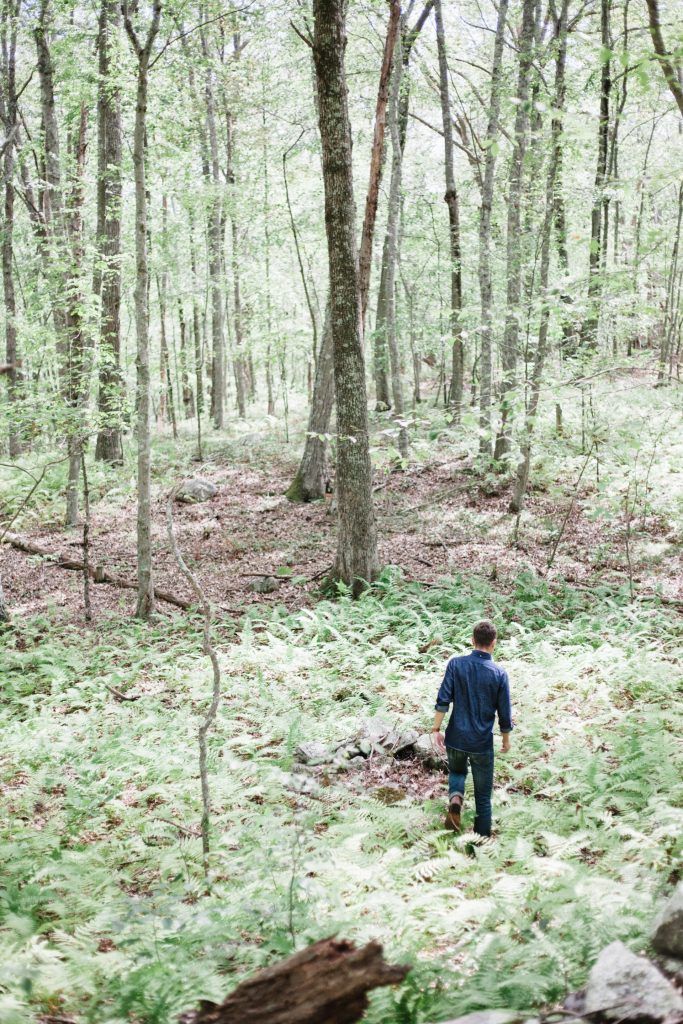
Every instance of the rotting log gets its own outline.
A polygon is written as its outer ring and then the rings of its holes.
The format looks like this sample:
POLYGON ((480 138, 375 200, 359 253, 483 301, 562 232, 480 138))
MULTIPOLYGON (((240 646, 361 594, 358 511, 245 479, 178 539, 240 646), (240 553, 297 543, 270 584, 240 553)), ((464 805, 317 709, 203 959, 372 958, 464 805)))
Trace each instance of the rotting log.
MULTIPOLYGON (((57 551, 53 551, 35 542, 12 533, 7 532, 0 537, 0 542, 6 543, 18 550, 28 554, 35 555, 49 559, 53 564, 63 569, 84 572, 86 567, 83 561, 57 551)), ((123 589, 137 589, 137 583, 114 575, 109 572, 100 564, 87 566, 89 575, 95 583, 111 585, 123 589)), ((192 602, 166 591, 155 588, 155 597, 161 601, 186 610, 192 606, 192 602)))
POLYGON ((259 972, 239 985, 221 1004, 205 1002, 197 1009, 180 1017, 181 1024, 298 1024, 351 1024, 360 1020, 368 1007, 368 992, 374 988, 400 983, 411 968, 406 965, 390 965, 384 961, 382 945, 374 941, 358 949, 349 941, 326 938, 259 972))

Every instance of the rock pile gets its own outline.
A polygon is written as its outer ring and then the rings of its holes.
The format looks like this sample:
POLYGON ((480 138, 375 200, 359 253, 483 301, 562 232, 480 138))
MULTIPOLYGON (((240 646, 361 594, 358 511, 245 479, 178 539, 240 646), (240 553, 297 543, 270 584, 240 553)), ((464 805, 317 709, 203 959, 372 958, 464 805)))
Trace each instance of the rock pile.
POLYGON ((420 760, 428 767, 441 767, 445 760, 434 748, 430 734, 419 734, 416 730, 403 728, 378 717, 359 719, 351 734, 338 743, 328 744, 317 741, 304 742, 297 748, 295 757, 300 764, 311 767, 324 765, 335 771, 363 768, 372 759, 386 759, 394 757, 413 757, 420 760))

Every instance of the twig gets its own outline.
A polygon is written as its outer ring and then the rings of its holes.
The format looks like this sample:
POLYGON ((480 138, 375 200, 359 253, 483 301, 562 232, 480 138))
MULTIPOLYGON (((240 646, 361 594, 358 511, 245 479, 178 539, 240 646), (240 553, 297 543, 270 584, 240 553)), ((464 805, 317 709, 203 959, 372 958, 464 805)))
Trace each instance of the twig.
POLYGON ((127 695, 115 688, 110 685, 105 683, 105 688, 110 692, 118 699, 125 702, 133 702, 139 700, 141 695, 127 695))
POLYGON ((565 531, 567 523, 573 509, 581 480, 587 467, 595 446, 594 441, 590 448, 575 485, 570 503, 554 542, 552 550, 547 563, 547 571, 551 568, 560 542, 565 531))
POLYGON ((195 831, 184 826, 176 822, 171 819, 159 816, 154 816, 154 820, 166 823, 174 827, 184 834, 197 839, 200 835, 195 831))
POLYGON ((211 642, 211 608, 208 600, 194 573, 189 569, 179 549, 174 532, 173 510, 179 484, 170 492, 167 503, 167 530, 171 548, 179 568, 192 587, 202 611, 204 623, 203 636, 203 650, 211 662, 213 673, 212 700, 208 711, 198 731, 199 751, 199 764, 203 810, 201 822, 202 847, 205 877, 208 877, 208 856, 210 849, 209 833, 211 805, 207 769, 207 735, 216 717, 221 691, 221 675, 216 652, 211 642))

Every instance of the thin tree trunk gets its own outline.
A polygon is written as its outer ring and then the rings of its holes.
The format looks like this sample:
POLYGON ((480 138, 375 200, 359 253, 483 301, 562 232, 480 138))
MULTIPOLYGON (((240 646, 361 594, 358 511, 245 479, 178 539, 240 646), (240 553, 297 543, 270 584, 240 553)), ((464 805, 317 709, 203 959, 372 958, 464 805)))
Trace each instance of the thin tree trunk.
MULTIPOLYGON (((376 411, 385 411, 391 409, 391 401, 389 381, 389 362, 386 333, 387 329, 386 320, 387 295, 386 288, 386 272, 388 245, 388 227, 387 226, 383 244, 380 280, 377 296, 373 351, 373 374, 375 383, 376 411)), ((435 0, 427 0, 420 15, 412 29, 408 30, 402 24, 401 31, 402 69, 402 85, 400 94, 398 116, 399 132, 402 154, 405 148, 410 100, 410 83, 409 66, 412 49, 434 5, 435 0)))
POLYGON ((147 201, 145 163, 145 145, 149 67, 151 51, 158 32, 161 14, 161 0, 154 0, 151 22, 143 46, 140 42, 130 19, 128 3, 124 0, 123 11, 126 30, 137 59, 136 105, 133 156, 135 188, 136 263, 135 312, 137 340, 137 385, 136 394, 137 416, 137 482, 138 494, 137 527, 138 594, 136 616, 147 620, 154 611, 154 591, 151 532, 151 408, 148 288, 149 280, 147 242, 147 201))
POLYGON ((395 417, 398 422, 398 449, 402 459, 406 460, 409 454, 408 435, 404 420, 405 412, 397 334, 396 299, 396 273, 399 256, 399 227, 403 149, 400 138, 398 116, 399 99, 403 69, 400 36, 395 53, 392 75, 388 111, 388 123, 392 147, 392 158, 387 227, 386 298, 387 336, 390 360, 393 403, 395 417))
POLYGON ((565 97, 565 75, 566 69, 568 0, 563 0, 557 31, 558 49, 556 60, 553 111, 551 126, 551 152, 546 181, 545 210, 542 232, 540 272, 541 319, 532 375, 530 399, 525 419, 525 428, 522 443, 522 457, 518 465, 510 508, 512 512, 518 513, 522 510, 528 486, 531 460, 531 449, 548 345, 548 333, 551 304, 548 287, 553 224, 556 218, 557 176, 560 165, 562 149, 562 115, 565 97))
MULTIPOLYGON (((2 267, 5 320, 5 351, 7 370, 7 398, 10 409, 9 416, 8 444, 10 458, 17 458, 23 452, 22 433, 19 423, 19 411, 21 396, 21 375, 17 337, 17 312, 14 275, 14 230, 15 222, 14 199, 15 192, 14 177, 16 136, 18 129, 16 82, 16 53, 19 0, 6 0, 2 7, 2 17, 1 28, 3 89, 0 96, 2 121, 5 131, 5 151, 3 159, 4 193, 4 219, 2 239, 2 267)), ((0 591, 0 621, 2 621, 2 604, 0 591)))
POLYGON ((338 543, 332 578, 344 581, 355 597, 378 573, 377 538, 373 503, 365 373, 362 345, 358 257, 355 240, 355 206, 353 192, 351 141, 344 60, 346 0, 314 0, 314 59, 316 71, 325 199, 325 218, 328 246, 335 389, 337 402, 337 457, 338 543))
POLYGON ((479 224, 479 282, 481 301, 481 339, 479 369, 480 452, 491 457, 491 424, 493 317, 493 294, 491 260, 491 228, 495 170, 500 124, 500 113, 502 78, 502 57, 508 6, 508 0, 500 0, 494 46, 491 77, 491 87, 479 224))
POLYGON ((334 400, 334 356, 330 309, 328 302, 325 313, 322 340, 317 363, 303 455, 295 477, 285 494, 288 499, 297 502, 306 502, 320 499, 330 490, 329 473, 327 462, 327 439, 334 400))
POLYGON ((121 281, 120 255, 121 247, 121 172, 122 140, 120 94, 117 77, 111 67, 112 37, 117 36, 121 23, 119 0, 101 0, 98 41, 99 74, 98 85, 97 239, 98 267, 95 275, 94 290, 100 299, 100 325, 98 391, 98 411, 100 422, 94 458, 113 464, 122 463, 121 412, 124 384, 120 363, 121 332, 120 327, 121 281))
POLYGON ((601 66, 600 107, 598 123, 598 150, 591 220, 591 233, 589 254, 588 309, 581 330, 581 340, 583 345, 593 349, 597 347, 600 316, 600 300, 602 289, 602 262, 605 207, 605 189, 607 170, 609 123, 609 110, 611 83, 610 33, 609 29, 611 0, 601 0, 601 66))
POLYGON ((445 155, 445 174, 446 192, 444 198, 448 208, 449 226, 451 300, 450 323, 452 342, 452 367, 449 399, 454 425, 460 422, 463 398, 464 376, 464 354, 461 323, 462 299, 462 277, 459 204, 454 171, 453 146, 453 125, 450 105, 446 43, 442 12, 441 0, 436 0, 435 13, 439 69, 440 93, 445 155))
POLYGON ((371 156, 368 189, 366 198, 365 215, 358 259, 359 265, 359 274, 362 330, 364 330, 369 291, 372 256, 372 247, 382 169, 385 130, 389 93, 389 85, 396 43, 399 33, 401 10, 400 0, 389 0, 389 16, 378 89, 371 156))
POLYGON ((513 405, 516 384, 519 341, 519 325, 521 316, 523 243, 521 213, 525 158, 529 125, 529 81, 534 45, 536 0, 523 0, 522 26, 519 41, 519 66, 516 95, 516 112, 514 130, 514 142, 509 174, 507 220, 507 307, 502 349, 502 375, 501 422, 494 453, 495 460, 501 460, 510 450, 513 405))
POLYGON ((212 362, 211 413, 215 429, 224 428, 226 375, 223 296, 222 287, 222 219, 220 195, 220 172, 215 109, 214 76, 208 48, 206 30, 202 26, 200 33, 202 52, 206 67, 204 89, 206 116, 206 122, 203 160, 205 179, 210 182, 211 196, 208 215, 208 255, 211 296, 212 362))

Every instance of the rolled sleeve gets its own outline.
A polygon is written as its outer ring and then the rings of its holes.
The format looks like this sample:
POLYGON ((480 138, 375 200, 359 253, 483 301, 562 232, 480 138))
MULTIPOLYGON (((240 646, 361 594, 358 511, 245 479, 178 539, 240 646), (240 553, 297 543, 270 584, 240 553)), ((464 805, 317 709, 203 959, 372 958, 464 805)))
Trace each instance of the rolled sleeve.
POLYGON ((503 672, 501 682, 498 693, 497 708, 498 719, 501 733, 508 733, 512 731, 514 727, 512 716, 512 711, 509 681, 507 673, 503 672))
POLYGON ((435 711, 444 713, 447 712, 453 699, 453 683, 451 663, 449 663, 446 668, 445 674, 436 698, 435 711))

